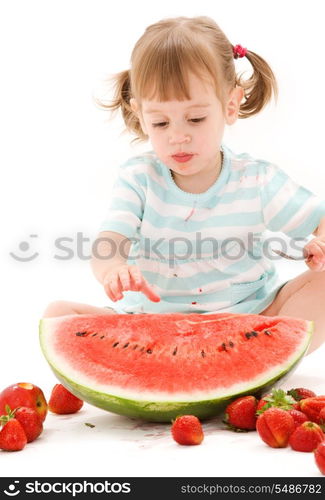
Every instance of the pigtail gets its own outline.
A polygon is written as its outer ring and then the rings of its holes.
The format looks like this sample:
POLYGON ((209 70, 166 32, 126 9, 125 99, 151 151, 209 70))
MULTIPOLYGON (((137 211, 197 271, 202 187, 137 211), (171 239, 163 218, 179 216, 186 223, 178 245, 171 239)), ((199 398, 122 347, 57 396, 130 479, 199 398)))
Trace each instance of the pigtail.
POLYGON ((242 87, 245 92, 245 102, 241 104, 238 117, 241 118, 248 118, 256 114, 264 108, 271 99, 273 94, 276 101, 278 96, 278 86, 273 71, 265 60, 254 52, 250 51, 246 51, 246 57, 250 62, 253 68, 253 73, 249 79, 245 81, 240 76, 236 78, 236 84, 242 87))
POLYGON ((147 139, 147 137, 143 132, 138 117, 133 111, 130 105, 131 91, 130 74, 130 70, 124 70, 108 78, 108 80, 114 88, 113 97, 112 101, 109 103, 94 96, 95 101, 99 108, 113 112, 120 110, 127 130, 136 134, 137 136, 133 141, 142 141, 147 139))

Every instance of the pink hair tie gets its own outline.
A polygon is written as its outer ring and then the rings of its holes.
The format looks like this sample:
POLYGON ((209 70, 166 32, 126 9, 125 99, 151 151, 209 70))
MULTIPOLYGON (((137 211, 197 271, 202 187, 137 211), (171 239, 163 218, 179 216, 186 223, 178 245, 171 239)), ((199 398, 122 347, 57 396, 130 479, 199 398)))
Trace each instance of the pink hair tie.
POLYGON ((235 59, 245 57, 247 53, 247 49, 242 47, 241 45, 237 45, 233 47, 233 51, 234 57, 235 59))

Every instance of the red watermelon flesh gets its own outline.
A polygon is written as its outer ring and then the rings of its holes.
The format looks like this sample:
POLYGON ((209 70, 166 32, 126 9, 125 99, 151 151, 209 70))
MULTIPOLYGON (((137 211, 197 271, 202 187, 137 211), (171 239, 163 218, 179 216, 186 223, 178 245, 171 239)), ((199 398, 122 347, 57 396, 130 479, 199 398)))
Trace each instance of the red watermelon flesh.
POLYGON ((225 313, 207 315, 173 313, 169 314, 99 315, 74 315, 42 319, 40 325, 40 338, 43 351, 54 372, 65 386, 77 396, 95 405, 111 411, 149 420, 165 421, 189 410, 201 419, 219 413, 230 399, 245 393, 253 394, 267 389, 291 370, 301 358, 309 345, 313 322, 287 317, 269 317, 258 315, 225 313))

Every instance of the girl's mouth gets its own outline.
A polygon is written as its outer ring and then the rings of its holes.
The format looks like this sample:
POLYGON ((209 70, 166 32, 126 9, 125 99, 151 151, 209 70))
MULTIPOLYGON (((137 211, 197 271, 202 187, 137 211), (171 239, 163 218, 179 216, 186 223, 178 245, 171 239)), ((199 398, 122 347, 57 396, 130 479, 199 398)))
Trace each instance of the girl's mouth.
POLYGON ((178 155, 173 155, 172 158, 178 162, 184 163, 185 162, 189 161, 193 156, 193 154, 176 154, 178 155))

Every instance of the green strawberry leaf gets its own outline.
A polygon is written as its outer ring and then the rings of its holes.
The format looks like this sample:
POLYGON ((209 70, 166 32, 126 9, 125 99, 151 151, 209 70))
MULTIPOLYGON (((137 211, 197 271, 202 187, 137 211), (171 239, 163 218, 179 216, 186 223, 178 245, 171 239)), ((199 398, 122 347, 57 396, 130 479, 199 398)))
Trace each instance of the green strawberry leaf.
POLYGON ((297 402, 292 396, 287 394, 283 389, 277 389, 273 388, 270 394, 262 398, 264 400, 268 402, 260 409, 256 412, 257 416, 263 413, 268 409, 272 407, 276 407, 280 408, 284 410, 288 410, 292 409, 293 405, 297 403, 297 402))
POLYGON ((5 406, 5 410, 8 415, 11 413, 11 409, 9 405, 7 403, 5 406))
POLYGON ((0 426, 4 426, 8 421, 14 418, 15 418, 15 414, 18 408, 16 408, 13 410, 11 410, 10 406, 7 404, 5 407, 6 414, 0 416, 0 426))

